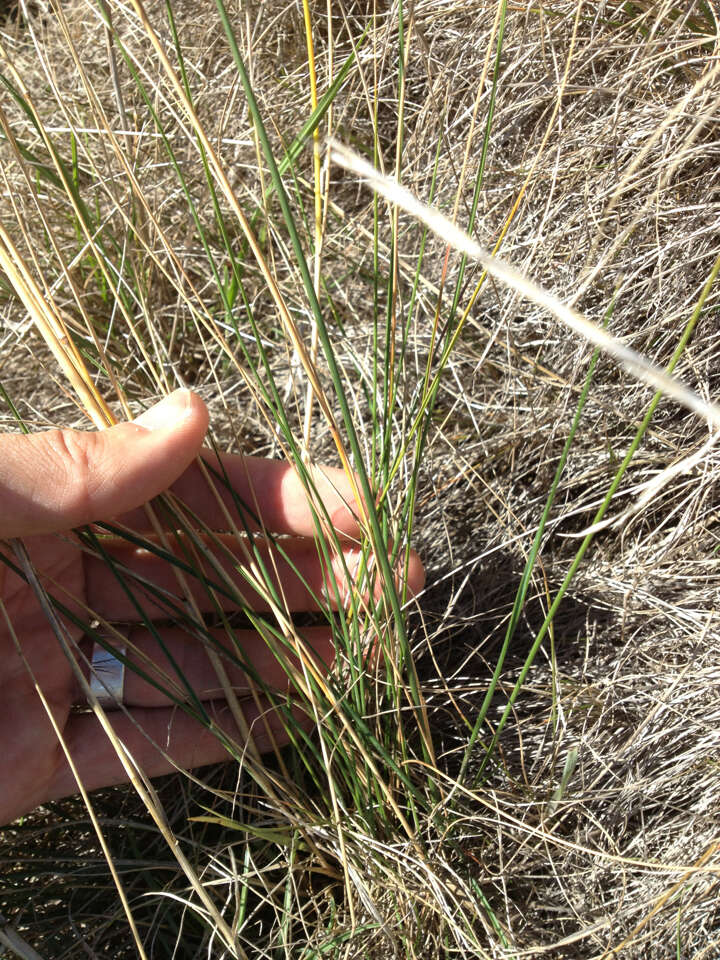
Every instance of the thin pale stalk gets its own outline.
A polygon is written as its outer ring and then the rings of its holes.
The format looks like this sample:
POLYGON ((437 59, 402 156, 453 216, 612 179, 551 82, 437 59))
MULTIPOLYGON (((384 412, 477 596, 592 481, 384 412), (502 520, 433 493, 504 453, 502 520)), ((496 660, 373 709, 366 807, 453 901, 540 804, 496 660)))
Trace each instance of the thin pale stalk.
MULTIPOLYGON (((585 535, 539 631, 533 642, 486 753, 477 776, 481 775, 496 746, 536 655, 546 634, 551 627, 556 613, 581 563, 595 536, 595 531, 602 520, 643 438, 663 394, 659 390, 653 397, 622 462, 590 527, 590 532, 585 535)), ((704 286, 697 304, 687 323, 667 369, 668 374, 672 373, 680 358, 702 312, 703 306, 720 271, 720 256, 718 256, 704 286)), ((470 748, 466 748, 464 767, 466 766, 470 748)))
MULTIPOLYGON (((219 931, 232 954, 246 960, 246 955, 236 942, 235 937, 202 884, 177 842, 168 825, 156 795, 149 782, 114 731, 105 711, 100 705, 90 685, 75 658, 63 627, 53 608, 52 604, 37 577, 22 541, 16 540, 13 545, 20 564, 36 594, 38 601, 60 644, 81 690, 106 735, 113 746, 129 780, 142 800, 164 838, 171 848, 193 889, 217 926, 219 931)), ((89 810, 89 801, 78 776, 77 781, 89 810)), ((138 939, 138 946, 144 958, 144 953, 138 939)))
MULTIPOLYGON (((319 129, 316 127, 313 133, 314 234, 313 267, 313 281, 316 297, 320 297, 320 280, 323 234, 322 190, 321 171, 321 141, 319 129)), ((302 0, 310 83, 310 98, 312 112, 316 111, 318 106, 317 80, 311 16, 309 0, 302 0)), ((312 384, 308 383, 306 394, 303 433, 303 446, 307 458, 309 448, 314 395, 312 384)), ((310 360, 316 364, 319 339, 316 320, 311 318, 310 360)))
POLYGON ((359 156, 341 145, 334 142, 331 146, 334 161, 367 181, 370 186, 425 224, 447 242, 484 266, 489 273, 526 298, 547 310, 568 327, 614 358, 634 376, 720 428, 720 406, 704 400, 694 391, 618 339, 605 331, 513 267, 489 253, 441 213, 421 203, 412 193, 381 174, 359 156))

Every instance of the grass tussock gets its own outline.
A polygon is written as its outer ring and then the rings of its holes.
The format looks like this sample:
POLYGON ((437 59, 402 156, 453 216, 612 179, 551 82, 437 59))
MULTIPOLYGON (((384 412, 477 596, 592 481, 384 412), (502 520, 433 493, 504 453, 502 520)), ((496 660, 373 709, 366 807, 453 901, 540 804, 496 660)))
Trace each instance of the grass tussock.
MULTIPOLYGON (((209 403, 217 446, 303 464, 329 462, 358 471, 361 493, 380 493, 364 521, 359 588, 345 616, 316 615, 334 630, 338 659, 330 678, 291 674, 293 697, 314 722, 314 732, 264 759, 228 742, 231 764, 165 779, 143 800, 130 790, 107 790, 91 798, 129 908, 124 909, 84 804, 70 799, 46 806, 2 832, 3 912, 13 931, 45 956, 155 956, 713 958, 720 954, 718 809, 720 739, 718 449, 708 419, 663 396, 561 324, 557 316, 452 249, 412 217, 327 158, 327 136, 348 145, 537 285, 691 390, 706 406, 718 399, 720 25, 713 5, 702 0, 582 3, 290 4, 104 3, 21 3, 0 31, 0 186, 3 427, 100 424, 132 414, 179 384, 189 385, 209 403), (411 540, 427 566, 427 587, 413 600, 394 584, 387 559, 406 563, 411 540), (371 580, 381 599, 363 604, 371 580)), ((278 604, 255 624, 285 663, 306 625, 278 604)), ((263 590, 263 573, 250 549, 246 569, 263 590)), ((207 622, 194 610, 188 629, 205 638, 207 622)), ((231 655, 236 624, 218 615, 231 655)), ((191 536, 195 520, 180 511, 173 521, 191 536)))

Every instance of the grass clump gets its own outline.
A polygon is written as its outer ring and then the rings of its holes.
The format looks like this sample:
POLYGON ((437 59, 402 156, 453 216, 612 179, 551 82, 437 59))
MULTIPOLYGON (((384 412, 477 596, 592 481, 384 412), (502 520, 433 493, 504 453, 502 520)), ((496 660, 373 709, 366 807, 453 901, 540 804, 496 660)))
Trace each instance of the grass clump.
MULTIPOLYGON (((333 548, 311 466, 328 461, 344 468, 365 506, 357 588, 338 617, 322 595, 313 619, 293 616, 273 589, 264 554, 244 529, 243 574, 272 612, 208 618, 170 608, 166 615, 206 643, 211 626, 226 631, 218 659, 241 657, 236 631, 252 626, 285 666, 291 692, 287 703, 271 690, 291 744, 262 757, 240 743, 226 743, 231 764, 161 781, 155 795, 110 789, 91 798, 129 908, 124 910, 82 803, 66 800, 43 808, 4 832, 5 913, 14 930, 44 955, 269 956, 713 957, 718 945, 716 793, 718 785, 716 428, 710 403, 717 395, 717 179, 718 27, 712 6, 702 2, 442 6, 288 5, 73 3, 19 8, 0 35, 4 343, 0 373, 8 427, 110 422, 133 414, 177 385, 191 385, 210 405, 214 446, 291 461, 315 502, 319 550, 327 563, 333 548), (525 296, 328 158, 328 136, 347 145, 549 293, 701 397, 693 414, 569 331, 537 296, 525 296), (337 661, 329 674, 296 665, 304 630, 319 623, 332 630, 337 661), (410 543, 420 549, 429 575, 423 595, 412 599, 391 572, 411 564, 410 543), (301 732, 289 702, 311 719, 312 733, 301 732)), ((168 524, 197 545, 198 523, 178 505, 168 524)), ((198 561, 191 552, 172 561, 181 573, 198 561)))

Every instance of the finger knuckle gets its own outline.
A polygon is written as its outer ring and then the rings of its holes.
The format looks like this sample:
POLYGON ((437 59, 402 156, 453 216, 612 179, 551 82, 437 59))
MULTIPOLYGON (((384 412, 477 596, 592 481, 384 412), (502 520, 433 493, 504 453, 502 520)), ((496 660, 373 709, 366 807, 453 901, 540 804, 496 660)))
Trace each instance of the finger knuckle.
POLYGON ((73 515, 86 516, 90 511, 93 498, 94 480, 93 459, 93 435, 67 429, 58 429, 47 432, 48 453, 57 467, 57 475, 62 486, 63 498, 68 512, 73 515))

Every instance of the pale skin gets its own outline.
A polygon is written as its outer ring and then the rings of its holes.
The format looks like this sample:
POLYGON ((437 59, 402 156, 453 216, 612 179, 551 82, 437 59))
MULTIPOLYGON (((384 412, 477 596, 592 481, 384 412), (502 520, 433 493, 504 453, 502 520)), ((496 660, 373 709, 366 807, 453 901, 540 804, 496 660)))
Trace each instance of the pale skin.
MULTIPOLYGON (((138 617, 106 565, 80 548, 72 529, 109 519, 147 535, 151 527, 143 504, 170 488, 213 530, 228 530, 228 519, 196 463, 209 424, 204 402, 188 391, 178 391, 154 409, 149 425, 136 421, 96 432, 66 431, 0 436, 0 540, 22 538, 45 587, 87 622, 87 607, 107 621, 118 621, 133 648, 155 660, 159 656, 155 639, 144 627, 131 625, 138 617)), ((77 793, 79 789, 35 685, 40 687, 87 791, 127 780, 115 751, 93 713, 77 713, 70 708, 87 700, 31 586, 0 562, 0 757, 0 824, 7 823, 44 802, 77 793)), ((129 669, 125 671, 124 702, 131 716, 119 710, 108 714, 116 731, 148 777, 157 776, 178 768, 190 769, 228 759, 222 743, 199 723, 175 707, 162 692, 129 669)), ((246 503, 256 503, 267 530, 291 537, 284 542, 306 584, 320 596, 326 581, 314 543, 315 525, 300 479, 285 462, 227 455, 223 462, 232 485, 246 503)), ((218 723, 239 743, 243 740, 218 692, 218 680, 201 643, 179 629, 158 623, 165 642, 218 723)), ((338 577, 351 568, 358 528, 351 483, 341 470, 323 468, 318 482, 325 507, 342 543, 346 561, 333 561, 338 577)), ((119 541, 107 547, 116 559, 168 591, 180 592, 170 564, 119 541)), ((286 678, 263 642, 248 630, 239 639, 267 685, 283 689, 286 678)), ((289 608, 300 612, 315 606, 306 587, 289 567, 280 565, 276 574, 289 608)), ((271 746, 266 723, 282 744, 282 725, 271 711, 258 723, 258 707, 249 699, 242 708, 260 752, 271 746)), ((330 629, 317 627, 304 633, 321 664, 333 661, 330 629)), ((93 642, 68 620, 63 622, 67 637, 89 659, 93 642)), ((424 573, 418 557, 412 554, 408 575, 408 590, 416 593, 422 586, 424 573)), ((249 687, 239 667, 225 662, 230 681, 242 700, 249 687)), ((231 496, 222 497, 233 522, 239 521, 231 496)), ((198 590, 197 603, 209 608, 207 592, 198 590)), ((10 544, 3 544, 2 553, 17 563, 10 544)))

